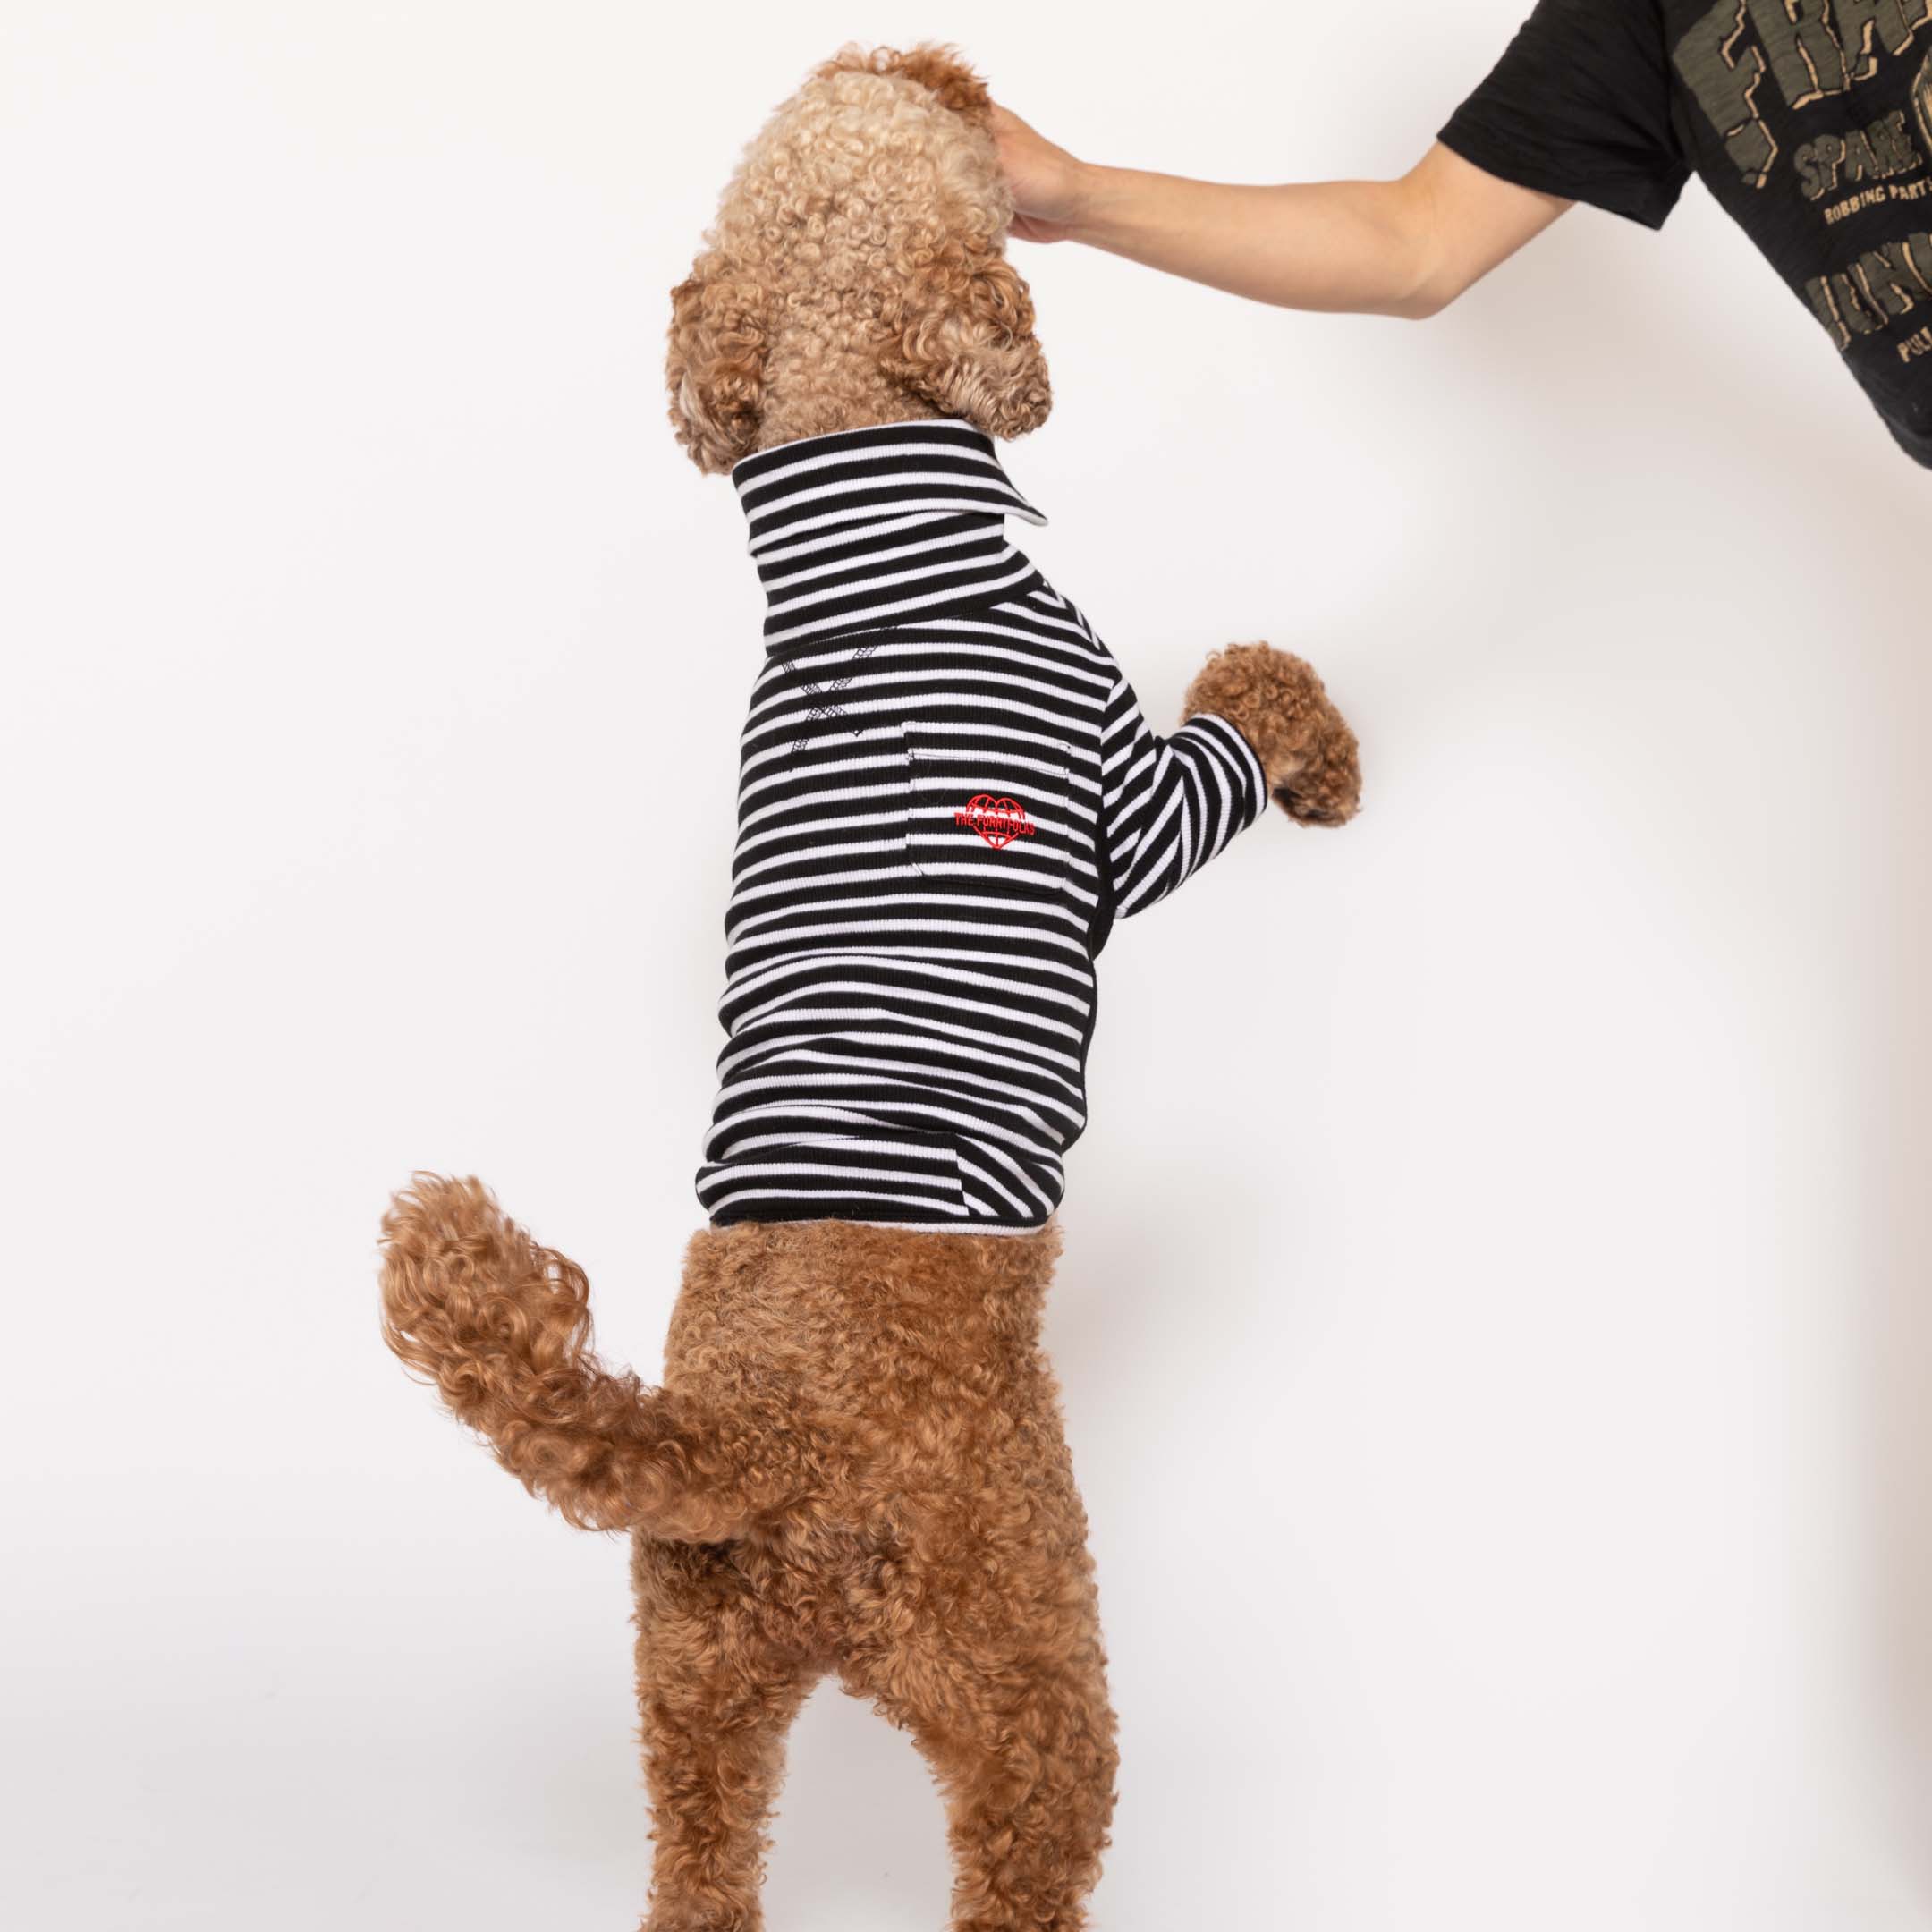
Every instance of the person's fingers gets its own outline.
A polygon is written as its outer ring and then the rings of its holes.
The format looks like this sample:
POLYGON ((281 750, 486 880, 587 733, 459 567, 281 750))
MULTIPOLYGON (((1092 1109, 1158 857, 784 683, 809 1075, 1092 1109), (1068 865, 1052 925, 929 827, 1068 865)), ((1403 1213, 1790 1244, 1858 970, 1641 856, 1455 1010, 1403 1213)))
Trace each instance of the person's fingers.
POLYGON ((1001 165, 1013 199, 1015 213, 1012 232, 1024 241, 1046 242, 1063 239, 1074 208, 1080 165, 1073 157, 1047 140, 1021 117, 996 103, 992 107, 992 124, 1001 165))
POLYGON ((1001 165, 1021 212, 1030 212, 1024 195, 1034 188, 1040 138, 1026 121, 996 102, 992 106, 993 130, 1001 165))

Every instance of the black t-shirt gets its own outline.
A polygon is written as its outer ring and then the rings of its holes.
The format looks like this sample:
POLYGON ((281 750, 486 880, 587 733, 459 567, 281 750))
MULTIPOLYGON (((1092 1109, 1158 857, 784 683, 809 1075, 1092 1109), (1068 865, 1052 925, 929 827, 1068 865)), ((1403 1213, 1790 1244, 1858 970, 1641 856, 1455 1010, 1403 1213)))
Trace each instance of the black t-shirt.
POLYGON ((1542 0, 1491 75, 1443 130, 1443 143, 1488 174, 1660 227, 1694 171, 1756 242, 1828 333, 1902 446, 1932 467, 1932 0, 1542 0))

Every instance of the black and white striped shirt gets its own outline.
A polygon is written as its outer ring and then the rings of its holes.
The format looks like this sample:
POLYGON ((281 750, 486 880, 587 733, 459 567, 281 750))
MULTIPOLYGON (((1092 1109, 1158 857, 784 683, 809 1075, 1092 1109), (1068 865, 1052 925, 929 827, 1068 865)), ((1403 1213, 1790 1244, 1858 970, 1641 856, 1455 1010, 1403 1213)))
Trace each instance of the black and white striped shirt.
POLYGON ((766 657, 744 733, 718 1095, 697 1189, 713 1223, 821 1219, 996 1231, 1038 1227, 1062 1198, 1063 1155, 1085 1127, 1084 1067, 1095 1013, 1095 962, 1114 921, 1165 897, 1260 815, 1267 794, 1258 760, 1233 724, 1199 716, 1165 741, 1150 733, 1127 680, 1085 620, 1005 538, 1004 518, 1045 521, 1007 481, 989 438, 962 421, 905 423, 807 439, 744 459, 733 471, 767 597, 766 657))

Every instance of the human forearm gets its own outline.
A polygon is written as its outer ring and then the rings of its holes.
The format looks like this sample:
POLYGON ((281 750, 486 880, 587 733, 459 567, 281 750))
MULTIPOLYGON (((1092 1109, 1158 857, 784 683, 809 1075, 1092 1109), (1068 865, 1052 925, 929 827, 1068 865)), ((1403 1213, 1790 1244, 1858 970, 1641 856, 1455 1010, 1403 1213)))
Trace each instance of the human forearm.
POLYGON ((1434 313, 1448 294, 1433 284, 1427 225, 1406 182, 1352 182, 1275 186, 1225 185, 1128 170, 1097 168, 1083 173, 1081 197, 1068 226, 1070 237, 1161 270, 1273 305, 1305 309, 1414 316, 1434 313))
POLYGON ((1438 144, 1405 177, 1387 182, 1339 182, 1284 186, 1231 186, 1085 163, 1047 140, 1010 111, 996 107, 994 127, 1015 204, 1014 233, 1025 241, 1047 242, 1071 239, 1258 301, 1298 309, 1419 317, 1437 312, 1557 218, 1570 204, 1498 180, 1438 144))

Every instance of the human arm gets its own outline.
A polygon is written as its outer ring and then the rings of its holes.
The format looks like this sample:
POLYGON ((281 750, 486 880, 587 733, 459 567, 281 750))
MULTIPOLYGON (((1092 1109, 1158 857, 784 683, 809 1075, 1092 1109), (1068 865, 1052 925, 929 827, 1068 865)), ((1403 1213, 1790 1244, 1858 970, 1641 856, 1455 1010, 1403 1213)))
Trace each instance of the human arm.
POLYGON ((1257 186, 1221 184, 1085 163, 1052 143, 1010 110, 995 107, 995 131, 1015 203, 1014 234, 1033 241, 1073 240, 1240 295, 1281 307, 1421 318, 1437 313, 1555 221, 1572 203, 1498 178, 1437 142, 1411 172, 1397 180, 1257 186))

